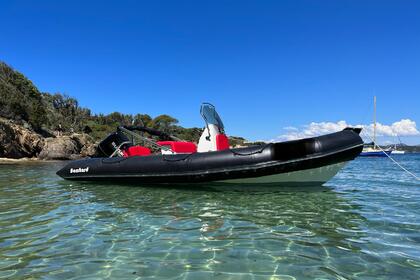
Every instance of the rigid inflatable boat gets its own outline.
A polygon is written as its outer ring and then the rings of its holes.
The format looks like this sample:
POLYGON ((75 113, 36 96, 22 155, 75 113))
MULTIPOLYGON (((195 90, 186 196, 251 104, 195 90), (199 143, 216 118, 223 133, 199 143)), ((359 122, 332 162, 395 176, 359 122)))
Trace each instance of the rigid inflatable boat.
POLYGON ((224 132, 224 125, 212 104, 204 103, 201 108, 201 114, 205 121, 206 125, 198 143, 186 142, 161 131, 142 126, 121 126, 100 143, 98 147, 99 157, 72 161, 56 173, 67 180, 120 182, 124 181, 137 184, 188 184, 208 182, 243 184, 306 185, 310 184, 317 185, 324 183, 333 177, 346 163, 359 155, 363 147, 363 141, 359 135, 361 128, 347 128, 342 131, 322 136, 298 140, 237 148, 230 148, 228 138, 224 132), (150 136, 159 137, 159 141, 152 140, 150 136))

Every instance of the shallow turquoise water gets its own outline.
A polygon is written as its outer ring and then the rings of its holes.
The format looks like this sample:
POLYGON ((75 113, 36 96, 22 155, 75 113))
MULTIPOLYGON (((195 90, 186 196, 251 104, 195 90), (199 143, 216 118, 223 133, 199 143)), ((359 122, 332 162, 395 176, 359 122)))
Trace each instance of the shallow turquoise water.
MULTIPOLYGON (((316 187, 237 191, 204 189, 140 187, 78 183, 61 180, 54 173, 63 163, 47 163, 0 165, 0 278, 9 279, 314 279, 420 279, 420 185, 398 169, 387 158, 371 159, 363 158, 352 162, 331 181, 324 186, 316 187)), ((408 155, 395 157, 404 165, 420 175, 420 156, 408 155)))

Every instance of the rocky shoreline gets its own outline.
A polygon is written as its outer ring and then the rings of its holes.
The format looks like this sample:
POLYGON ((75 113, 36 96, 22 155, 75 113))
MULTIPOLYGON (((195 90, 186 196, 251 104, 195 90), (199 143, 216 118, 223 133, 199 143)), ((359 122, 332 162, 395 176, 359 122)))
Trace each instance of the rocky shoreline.
POLYGON ((96 150, 96 145, 92 137, 83 133, 74 133, 70 135, 56 136, 45 137, 22 125, 8 119, 0 118, 0 156, 3 162, 8 161, 4 159, 15 160, 20 159, 37 160, 71 160, 95 155, 96 150))

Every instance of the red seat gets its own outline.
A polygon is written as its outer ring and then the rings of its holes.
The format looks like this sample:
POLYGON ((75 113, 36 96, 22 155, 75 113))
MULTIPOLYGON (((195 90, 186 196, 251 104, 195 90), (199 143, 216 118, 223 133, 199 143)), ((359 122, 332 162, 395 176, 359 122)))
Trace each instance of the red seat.
POLYGON ((216 147, 218 151, 228 149, 230 148, 229 143, 228 137, 224 134, 217 134, 216 137, 216 147))
POLYGON ((162 146, 169 146, 169 147, 173 152, 178 153, 193 153, 197 152, 197 147, 194 143, 190 142, 182 141, 159 141, 156 143, 162 146))
POLYGON ((146 156, 151 155, 151 153, 150 149, 147 148, 142 146, 132 146, 123 151, 124 157, 139 156, 146 156))

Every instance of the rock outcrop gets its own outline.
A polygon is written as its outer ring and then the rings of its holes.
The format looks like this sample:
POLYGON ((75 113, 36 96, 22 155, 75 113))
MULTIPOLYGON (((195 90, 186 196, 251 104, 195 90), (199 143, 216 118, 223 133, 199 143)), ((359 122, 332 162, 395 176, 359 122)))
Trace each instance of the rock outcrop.
POLYGON ((86 134, 74 134, 70 136, 50 137, 44 138, 39 134, 21 125, 16 124, 14 121, 0 118, 0 158, 20 159, 21 158, 36 158, 48 160, 58 160, 75 159, 94 155, 96 151, 96 147, 93 138, 86 134))
POLYGON ((38 157, 41 159, 50 160, 66 160, 71 159, 71 160, 94 155, 96 149, 92 138, 85 134, 74 134, 70 136, 63 136, 52 138, 53 137, 45 138, 44 145, 38 157))
POLYGON ((44 140, 42 136, 36 133, 29 129, 17 124, 12 121, 6 119, 0 118, 0 157, 12 158, 16 159, 26 157, 30 158, 35 157, 39 154, 42 149, 44 144, 44 140))

